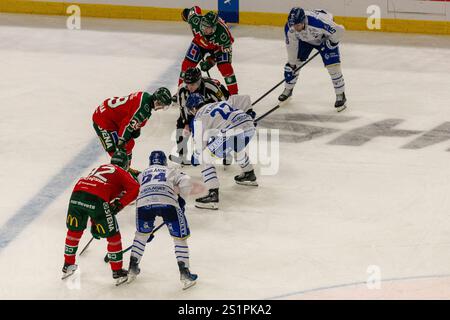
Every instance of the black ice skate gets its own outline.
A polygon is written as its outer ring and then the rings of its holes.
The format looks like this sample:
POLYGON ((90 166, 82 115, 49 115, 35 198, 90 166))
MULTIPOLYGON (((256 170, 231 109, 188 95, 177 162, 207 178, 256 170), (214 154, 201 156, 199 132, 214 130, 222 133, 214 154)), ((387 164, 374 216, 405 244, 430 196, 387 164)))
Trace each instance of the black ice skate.
POLYGON ((178 264, 180 273, 180 279, 183 285, 183 290, 185 290, 195 285, 197 280, 198 276, 197 274, 191 274, 189 269, 185 266, 184 262, 178 260, 178 264))
POLYGON ((63 280, 69 277, 74 274, 77 269, 77 265, 75 264, 70 264, 64 263, 64 265, 62 269, 63 274, 62 278, 63 280))
POLYGON ((128 283, 130 283, 135 280, 140 271, 139 265, 137 261, 138 259, 135 257, 131 256, 130 258, 130 262, 128 272, 128 283))
POLYGON ((282 102, 286 100, 290 97, 292 96, 293 89, 289 89, 285 88, 283 92, 278 98, 279 101, 282 102))
POLYGON ((208 209, 217 210, 218 208, 219 199, 218 188, 214 189, 210 189, 208 195, 196 199, 196 202, 195 207, 204 209, 208 209))
POLYGON ((175 163, 179 164, 183 166, 189 166, 191 165, 191 161, 181 155, 178 156, 170 154, 169 156, 169 160, 175 163))
POLYGON ((250 171, 241 173, 241 174, 234 177, 236 183, 241 185, 254 186, 258 186, 257 180, 253 169, 250 171))
POLYGON ((128 273, 126 270, 122 269, 118 270, 114 270, 113 273, 113 279, 115 279, 115 285, 118 286, 126 282, 128 278, 128 273))
POLYGON ((335 107, 338 113, 346 109, 346 100, 345 93, 341 93, 343 94, 337 94, 336 97, 335 107))

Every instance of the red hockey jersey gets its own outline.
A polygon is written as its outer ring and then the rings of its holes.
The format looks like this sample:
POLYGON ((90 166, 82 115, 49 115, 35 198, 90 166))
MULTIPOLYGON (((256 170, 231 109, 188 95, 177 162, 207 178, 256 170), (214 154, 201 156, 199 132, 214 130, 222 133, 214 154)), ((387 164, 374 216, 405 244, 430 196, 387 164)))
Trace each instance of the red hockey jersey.
MULTIPOLYGON (((122 135, 124 128, 128 125, 135 114, 141 106, 143 95, 144 92, 137 92, 124 97, 115 97, 107 99, 100 105, 96 109, 92 118, 93 122, 103 129, 110 131, 117 131, 120 137, 122 135)), ((146 120, 139 124, 141 128, 146 124, 146 120)))
POLYGON ((135 200, 139 192, 139 183, 125 170, 113 164, 105 164, 93 169, 89 175, 78 180, 72 192, 81 191, 95 195, 108 202, 118 197, 123 191, 127 192, 119 199, 121 203, 124 207, 135 200))

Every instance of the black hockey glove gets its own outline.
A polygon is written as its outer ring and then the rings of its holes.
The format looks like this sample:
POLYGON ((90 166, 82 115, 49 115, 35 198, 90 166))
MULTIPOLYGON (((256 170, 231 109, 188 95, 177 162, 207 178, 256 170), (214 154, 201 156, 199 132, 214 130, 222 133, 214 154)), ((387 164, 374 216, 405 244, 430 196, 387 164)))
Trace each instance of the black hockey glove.
POLYGON ((133 131, 132 136, 131 134, 132 138, 136 139, 140 136, 141 132, 141 129, 136 129, 138 130, 133 131))
POLYGON ((113 215, 116 215, 123 207, 123 205, 122 204, 118 198, 116 198, 109 203, 110 211, 113 215))
POLYGON ((92 220, 91 221, 91 227, 90 231, 93 237, 98 240, 101 238, 99 233, 98 232, 96 227, 96 223, 92 220))
POLYGON ((255 119, 256 117, 256 112, 251 108, 247 110, 246 113, 252 117, 252 119, 255 119))
POLYGON ((117 144, 117 148, 120 149, 125 150, 126 146, 126 142, 127 143, 125 139, 122 137, 120 137, 117 144))
POLYGON ((209 71, 216 63, 216 62, 213 56, 208 56, 205 60, 200 62, 200 69, 205 72, 209 71))

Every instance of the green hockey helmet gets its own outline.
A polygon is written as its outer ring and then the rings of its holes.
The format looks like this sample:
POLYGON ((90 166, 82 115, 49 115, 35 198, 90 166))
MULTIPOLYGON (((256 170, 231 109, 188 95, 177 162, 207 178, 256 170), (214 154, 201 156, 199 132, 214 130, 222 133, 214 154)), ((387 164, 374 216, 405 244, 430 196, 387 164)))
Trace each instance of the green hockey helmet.
POLYGON ((154 92, 154 94, 155 100, 159 102, 159 105, 164 106, 170 106, 172 103, 172 97, 170 92, 167 88, 163 87, 162 87, 158 89, 154 92))
POLYGON ((111 160, 111 164, 117 165, 125 170, 128 170, 129 164, 129 160, 126 151, 119 149, 117 150, 116 150, 112 156, 111 160))
POLYGON ((210 10, 207 14, 202 17, 200 25, 200 29, 203 35, 209 35, 213 34, 216 30, 218 21, 218 16, 215 12, 211 11, 210 10), (212 32, 206 33, 205 32, 207 28, 212 28, 212 32))

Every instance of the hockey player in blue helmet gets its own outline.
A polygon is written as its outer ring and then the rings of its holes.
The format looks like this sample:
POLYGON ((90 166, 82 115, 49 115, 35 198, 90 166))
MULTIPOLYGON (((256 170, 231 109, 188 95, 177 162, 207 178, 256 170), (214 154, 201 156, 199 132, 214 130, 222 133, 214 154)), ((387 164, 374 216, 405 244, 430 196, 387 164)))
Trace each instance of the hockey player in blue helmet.
POLYGON ((339 47, 339 43, 343 36, 345 30, 343 26, 339 25, 334 22, 332 14, 324 10, 316 10, 308 11, 298 7, 293 7, 290 12, 285 27, 285 36, 288 59, 284 69, 285 83, 285 89, 278 99, 282 102, 292 96, 293 89, 298 79, 299 73, 296 69, 306 61, 314 48, 319 51, 324 64, 327 69, 332 81, 336 95, 335 108, 339 113, 346 108, 345 83, 341 68, 341 63, 339 47))
POLYGON ((247 95, 231 95, 228 100, 211 103, 206 103, 201 95, 194 93, 188 97, 186 104, 189 113, 195 116, 193 122, 193 134, 194 145, 191 163, 194 167, 202 162, 203 168, 202 173, 203 181, 208 189, 208 194, 195 200, 195 207, 200 208, 217 210, 219 206, 219 181, 214 164, 216 160, 230 157, 235 154, 236 163, 241 167, 242 172, 233 178, 237 184, 249 186, 258 186, 257 179, 254 169, 247 152, 247 147, 256 132, 254 121, 256 115, 251 106, 251 98, 247 95))
POLYGON ((130 259, 128 278, 128 282, 134 281, 140 272, 139 264, 144 253, 146 244, 152 235, 154 228, 154 223, 157 216, 161 217, 168 228, 170 234, 174 240, 175 253, 180 274, 180 279, 183 285, 183 290, 195 285, 197 279, 197 275, 190 272, 189 267, 189 250, 187 242, 190 232, 187 220, 185 216, 185 198, 189 195, 191 188, 190 177, 174 168, 167 167, 167 157, 163 151, 152 151, 149 157, 149 167, 139 174, 138 179, 140 186, 139 194, 136 203, 136 231, 130 259))

